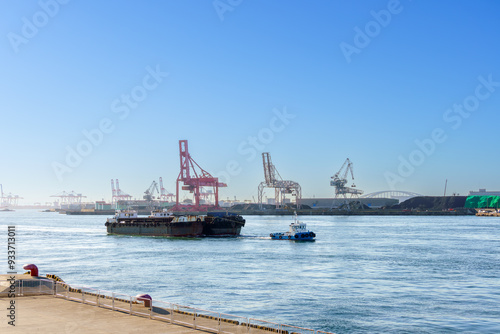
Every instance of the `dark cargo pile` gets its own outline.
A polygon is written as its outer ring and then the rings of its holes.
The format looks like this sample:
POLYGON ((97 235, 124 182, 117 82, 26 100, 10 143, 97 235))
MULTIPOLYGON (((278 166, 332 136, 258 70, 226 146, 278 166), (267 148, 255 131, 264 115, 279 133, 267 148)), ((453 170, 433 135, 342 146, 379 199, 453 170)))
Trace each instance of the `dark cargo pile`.
POLYGON ((455 209, 464 207, 467 196, 445 196, 447 197, 439 196, 420 196, 411 198, 397 205, 391 207, 391 209, 408 209, 431 210, 455 209))
POLYGON ((370 207, 364 204, 359 201, 351 201, 347 204, 343 204, 341 205, 336 209, 341 210, 372 210, 370 207))

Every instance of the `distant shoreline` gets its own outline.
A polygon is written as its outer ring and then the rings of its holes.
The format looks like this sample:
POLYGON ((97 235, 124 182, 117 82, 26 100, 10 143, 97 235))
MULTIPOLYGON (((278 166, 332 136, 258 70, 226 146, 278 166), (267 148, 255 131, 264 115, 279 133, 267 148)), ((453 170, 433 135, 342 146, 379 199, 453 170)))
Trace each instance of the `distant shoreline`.
MULTIPOLYGON (((327 210, 315 209, 293 210, 233 210, 230 209, 226 210, 216 210, 219 211, 226 211, 244 216, 289 216, 294 215, 296 210, 298 215, 315 216, 349 216, 353 215, 358 216, 468 216, 475 215, 475 211, 464 209, 457 209, 452 211, 426 210, 428 211, 410 210, 406 211, 395 209, 381 209, 359 210, 327 210)), ((68 210, 66 211, 61 211, 60 214, 75 215, 98 215, 109 216, 114 215, 115 211, 86 211, 68 210)), ((189 212, 189 214, 206 214, 206 212, 189 212)), ((139 215, 147 215, 150 213, 140 211, 139 215)), ((180 212, 174 212, 174 213, 183 214, 180 212)))

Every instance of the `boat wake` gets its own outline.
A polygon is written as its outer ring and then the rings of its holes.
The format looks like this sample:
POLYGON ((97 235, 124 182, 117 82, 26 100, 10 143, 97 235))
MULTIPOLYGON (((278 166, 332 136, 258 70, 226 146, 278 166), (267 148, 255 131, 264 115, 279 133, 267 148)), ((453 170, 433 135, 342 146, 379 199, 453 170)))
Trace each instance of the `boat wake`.
POLYGON ((252 239, 269 240, 272 238, 268 236, 249 235, 241 235, 236 238, 247 239, 252 239))

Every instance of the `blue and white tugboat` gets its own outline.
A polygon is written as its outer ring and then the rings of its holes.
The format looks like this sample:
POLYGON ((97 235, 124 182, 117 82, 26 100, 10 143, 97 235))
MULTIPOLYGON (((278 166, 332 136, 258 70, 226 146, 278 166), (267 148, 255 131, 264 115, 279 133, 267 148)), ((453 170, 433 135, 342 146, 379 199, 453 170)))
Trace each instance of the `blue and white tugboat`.
POLYGON ((315 236, 316 236, 314 232, 307 230, 305 223, 301 222, 297 219, 297 214, 295 211, 295 221, 289 225, 289 231, 285 232, 281 232, 271 233, 270 236, 273 240, 285 240, 306 241, 310 241, 314 240, 315 236))

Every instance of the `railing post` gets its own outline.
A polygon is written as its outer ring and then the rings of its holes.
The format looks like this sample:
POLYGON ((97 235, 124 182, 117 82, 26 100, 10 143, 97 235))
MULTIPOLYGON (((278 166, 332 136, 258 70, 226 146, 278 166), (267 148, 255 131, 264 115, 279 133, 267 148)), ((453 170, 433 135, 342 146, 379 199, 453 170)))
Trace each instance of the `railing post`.
POLYGON ((70 288, 68 284, 67 287, 66 299, 69 299, 69 292, 70 288))
POLYGON ((221 315, 219 312, 218 317, 218 333, 221 333, 221 315))
POLYGON ((129 296, 129 300, 130 306, 129 315, 133 314, 132 313, 132 298, 133 297, 129 296))
POLYGON ((193 309, 193 327, 196 331, 196 309, 193 309))
POLYGON ((115 294, 116 293, 112 292, 112 310, 115 311, 115 294))
POLYGON ((172 303, 168 303, 170 304, 170 322, 172 325, 173 321, 173 312, 174 314, 173 310, 173 306, 172 303))
POLYGON ((83 288, 81 289, 82 293, 82 303, 85 303, 84 290, 83 288))
POLYGON ((149 319, 152 319, 152 315, 153 305, 153 300, 151 300, 151 303, 149 315, 149 319))
POLYGON ((96 299, 96 304, 98 308, 99 306, 99 300, 100 290, 97 290, 96 299))

